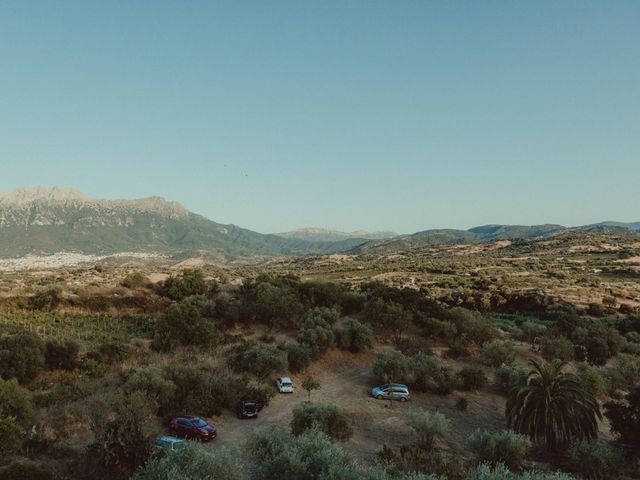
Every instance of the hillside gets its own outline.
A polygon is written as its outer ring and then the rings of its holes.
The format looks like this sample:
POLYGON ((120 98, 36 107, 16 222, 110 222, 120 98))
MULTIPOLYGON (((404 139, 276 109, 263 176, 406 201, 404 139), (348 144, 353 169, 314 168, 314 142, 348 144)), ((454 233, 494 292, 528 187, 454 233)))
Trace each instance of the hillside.
POLYGON ((316 242, 318 241, 325 242, 335 242, 349 239, 378 240, 386 239, 398 236, 397 233, 390 231, 383 231, 371 232, 363 231, 345 232, 327 229, 310 227, 312 228, 305 228, 274 234, 284 238, 297 239, 316 242))
POLYGON ((156 197, 134 200, 100 200, 89 198, 72 189, 48 188, 37 187, 21 189, 0 196, 0 257, 12 257, 30 254, 49 254, 64 251, 71 251, 89 254, 105 254, 130 251, 176 252, 202 249, 218 251, 230 256, 281 255, 313 253, 323 253, 345 250, 359 244, 363 240, 349 240, 345 242, 312 242, 296 239, 288 239, 273 235, 265 235, 233 225, 220 224, 188 211, 182 205, 156 197))

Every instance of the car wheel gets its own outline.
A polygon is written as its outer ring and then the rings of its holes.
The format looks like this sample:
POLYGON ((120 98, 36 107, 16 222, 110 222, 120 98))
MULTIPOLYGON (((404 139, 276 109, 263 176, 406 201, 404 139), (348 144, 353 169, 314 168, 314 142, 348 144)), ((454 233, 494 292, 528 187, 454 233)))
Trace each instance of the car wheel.
POLYGON ((383 398, 383 396, 381 395, 377 395, 377 397, 375 397, 379 400, 382 400, 383 398))
POLYGON ((405 397, 401 397, 400 400, 402 402, 406 402, 407 400, 407 398, 405 397))
POLYGON ((177 432, 175 429, 171 429, 170 432, 171 436, 178 437, 177 432))

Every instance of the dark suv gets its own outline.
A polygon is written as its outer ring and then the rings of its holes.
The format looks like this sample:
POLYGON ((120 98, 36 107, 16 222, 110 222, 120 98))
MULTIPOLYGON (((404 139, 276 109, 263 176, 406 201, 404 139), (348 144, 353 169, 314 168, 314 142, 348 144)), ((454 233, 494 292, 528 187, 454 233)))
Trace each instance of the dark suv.
POLYGON ((257 418, 260 411, 263 407, 261 403, 251 400, 242 400, 237 404, 236 408, 236 412, 239 418, 257 418))
POLYGON ((170 430, 172 435, 181 437, 194 439, 202 441, 209 441, 217 437, 217 431, 215 426, 210 424, 196 416, 181 416, 173 419, 170 423, 170 430))

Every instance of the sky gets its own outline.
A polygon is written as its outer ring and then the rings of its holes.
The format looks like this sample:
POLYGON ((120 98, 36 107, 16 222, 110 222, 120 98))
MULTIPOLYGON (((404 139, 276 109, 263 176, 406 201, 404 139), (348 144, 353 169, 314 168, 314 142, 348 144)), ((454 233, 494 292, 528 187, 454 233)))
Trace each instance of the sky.
POLYGON ((640 1, 402 1, 351 0, 197 1, 0 0, 0 191, 36 185, 73 187, 92 197, 115 199, 161 195, 209 218, 266 233, 313 226, 347 230, 390 230, 406 233, 432 228, 466 228, 487 223, 580 225, 604 220, 639 221, 640 211, 640 1))

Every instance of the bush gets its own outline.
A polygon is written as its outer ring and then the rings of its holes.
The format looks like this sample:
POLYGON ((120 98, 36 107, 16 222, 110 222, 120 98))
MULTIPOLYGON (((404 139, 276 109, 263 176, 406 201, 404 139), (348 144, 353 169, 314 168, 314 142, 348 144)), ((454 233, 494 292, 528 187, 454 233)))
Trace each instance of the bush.
POLYGON ((300 404, 293 409, 293 418, 291 424, 291 430, 294 435, 300 435, 308 429, 313 428, 317 429, 335 440, 346 440, 351 437, 353 432, 349 415, 343 410, 335 405, 327 404, 304 405, 300 404))
POLYGON ((505 465, 499 464, 493 467, 487 464, 482 464, 469 473, 465 480, 574 480, 573 476, 560 472, 534 472, 526 471, 518 474, 509 471, 505 465))
POLYGON ((306 346, 294 343, 289 343, 282 346, 282 349, 286 352, 289 366, 289 369, 293 374, 301 371, 308 367, 311 362, 311 354, 308 347, 306 346))
POLYGON ((307 347, 312 357, 317 358, 331 348, 335 347, 335 337, 332 325, 327 319, 329 312, 335 312, 328 309, 315 309, 306 316, 301 326, 297 337, 298 343, 307 347))
POLYGON ((67 340, 62 342, 51 340, 46 342, 45 353, 45 362, 48 369, 59 369, 72 370, 76 368, 78 364, 79 345, 75 341, 67 340))
POLYGON ((61 302, 60 290, 56 288, 48 288, 48 289, 39 291, 32 296, 29 300, 28 305, 29 308, 35 310, 41 310, 50 311, 55 309, 61 302))
POLYGON ((411 368, 413 381, 412 386, 419 391, 428 391, 440 395, 449 395, 457 386, 457 382, 450 368, 444 366, 438 358, 420 353, 411 358, 411 368))
POLYGON ((606 391, 607 386, 605 380, 600 372, 600 368, 587 364, 583 363, 578 366, 577 373, 587 389, 593 396, 598 397, 602 396, 606 391))
POLYGON ((206 295, 210 289, 201 271, 196 269, 186 269, 176 276, 171 276, 162 283, 159 289, 159 294, 176 301, 180 301, 190 296, 197 295, 206 295))
POLYGON ((454 359, 462 358, 470 356, 470 353, 467 342, 462 338, 457 337, 452 339, 448 344, 447 356, 454 359))
POLYGON ((14 480, 53 480, 54 476, 49 467, 46 467, 31 460, 25 459, 19 459, 0 469, 0 478, 14 480))
POLYGON ((174 382, 166 378, 161 370, 155 367, 146 367, 131 374, 124 385, 123 389, 127 394, 131 394, 135 392, 142 392, 146 398, 157 404, 159 411, 162 404, 167 402, 174 398, 177 388, 174 382))
POLYGON ((624 402, 609 402, 604 405, 605 415, 611 424, 611 429, 621 441, 632 446, 637 450, 640 450, 640 386, 634 386, 626 396, 624 402))
POLYGON ((377 354, 372 367, 375 378, 382 383, 395 383, 404 382, 407 380, 409 373, 409 365, 408 358, 398 351, 388 351, 377 354))
POLYGON ((7 380, 7 381, 0 379, 0 417, 13 417, 18 419, 21 426, 26 427, 30 426, 34 419, 34 410, 32 396, 31 392, 24 388, 20 387, 15 379, 7 380))
POLYGON ((169 351, 180 345, 209 346, 213 344, 217 336, 217 328, 215 323, 209 318, 203 316, 198 305, 197 305, 187 299, 181 303, 170 305, 161 319, 157 321, 153 343, 154 348, 161 351, 169 351))
POLYGON ((368 350, 372 348, 373 340, 373 331, 369 326, 350 318, 345 318, 342 322, 335 326, 335 332, 336 342, 339 347, 350 351, 356 353, 368 350))
POLYGON ((420 448, 429 449, 433 448, 436 440, 443 439, 448 435, 450 428, 450 423, 449 419, 439 412, 432 412, 425 410, 416 410, 408 413, 406 419, 408 424, 414 431, 418 438, 418 444, 420 448))
POLYGON ((459 397, 456 401, 455 406, 456 410, 463 412, 467 410, 468 406, 468 401, 467 399, 463 397, 459 397))
POLYGON ((516 386, 523 384, 526 380, 527 375, 524 369, 516 365, 508 365, 504 364, 497 368, 495 374, 495 382, 500 392, 504 395, 508 394, 510 389, 516 386))
POLYGON ((477 344, 481 344, 489 341, 496 336, 496 331, 490 319, 477 312, 473 312, 460 307, 451 308, 447 313, 447 319, 451 321, 456 327, 458 334, 462 336, 468 340, 477 344))
POLYGON ((204 450, 201 446, 194 444, 189 444, 185 449, 166 455, 154 457, 138 471, 132 480, 190 480, 194 479, 219 480, 244 480, 248 478, 242 466, 242 462, 232 451, 225 447, 218 448, 211 451, 204 450))
POLYGON ((571 361, 574 357, 574 350, 575 348, 572 342, 564 336, 544 336, 541 341, 541 356, 549 361, 556 359, 563 361, 571 361))
POLYGON ((32 380, 44 369, 45 359, 44 354, 45 350, 45 346, 42 340, 36 335, 27 332, 0 338, 0 377, 6 379, 15 378, 21 383, 26 383, 32 380))
POLYGON ((494 433, 482 430, 475 430, 467 439, 467 444, 469 448, 476 456, 480 462, 484 462, 494 465, 501 463, 505 465, 512 470, 519 470, 522 465, 529 450, 532 446, 531 442, 526 436, 518 434, 510 430, 505 430, 494 433))
POLYGON ((623 459, 619 452, 604 441, 593 441, 591 442, 582 440, 574 444, 569 448, 568 453, 571 469, 586 478, 600 480, 618 478, 620 471, 620 466, 623 462, 623 459))
POLYGON ((229 358, 229 366, 239 372, 245 372, 250 373, 259 378, 263 379, 275 371, 279 372, 288 370, 288 365, 287 354, 276 346, 271 344, 265 344, 254 342, 248 342, 233 349, 229 358))
POLYGON ((544 325, 536 322, 528 321, 524 321, 520 326, 522 333, 521 337, 523 341, 531 342, 537 337, 539 338, 544 336, 545 332, 547 331, 547 327, 544 325))
POLYGON ((121 286, 131 289, 138 289, 145 286, 148 280, 142 273, 138 272, 134 272, 127 275, 121 282, 121 286))
POLYGON ((490 366, 497 367, 503 364, 512 364, 515 358, 515 347, 513 343, 509 341, 502 342, 498 341, 494 341, 490 342, 483 343, 481 356, 484 363, 490 366))
POLYGON ((488 381, 487 377, 482 369, 475 367, 465 367, 457 373, 459 381, 460 388, 463 390, 477 390, 483 387, 488 381))
POLYGON ((25 437, 25 431, 18 423, 16 417, 12 416, 0 416, 0 459, 4 457, 8 457, 20 451, 25 437))
POLYGON ((129 349, 128 345, 115 342, 107 342, 101 344, 96 351, 88 353, 87 358, 93 359, 104 364, 110 365, 121 362, 126 359, 129 353, 129 349))

